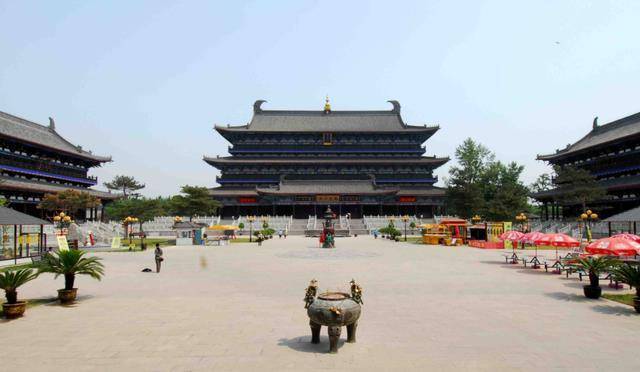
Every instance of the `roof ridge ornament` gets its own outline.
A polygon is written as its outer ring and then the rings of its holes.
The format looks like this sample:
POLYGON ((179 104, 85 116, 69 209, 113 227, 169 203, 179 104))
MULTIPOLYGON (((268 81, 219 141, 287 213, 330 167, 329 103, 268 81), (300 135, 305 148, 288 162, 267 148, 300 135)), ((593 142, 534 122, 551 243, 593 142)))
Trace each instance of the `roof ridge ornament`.
POLYGON ((596 116, 593 121, 593 128, 594 130, 598 128, 598 116, 596 116))
POLYGON ((325 101, 324 109, 324 113, 327 114, 331 113, 331 107, 329 99, 329 97, 327 94, 325 101))
POLYGON ((53 118, 51 117, 49 117, 49 127, 50 129, 55 131, 55 122, 53 118))
POLYGON ((260 113, 263 111, 261 107, 262 104, 268 101, 264 100, 257 100, 254 102, 253 109, 254 113, 260 113))
POLYGON ((396 100, 388 100, 387 102, 391 103, 393 105, 393 109, 390 111, 392 112, 400 115, 401 107, 400 103, 396 100))

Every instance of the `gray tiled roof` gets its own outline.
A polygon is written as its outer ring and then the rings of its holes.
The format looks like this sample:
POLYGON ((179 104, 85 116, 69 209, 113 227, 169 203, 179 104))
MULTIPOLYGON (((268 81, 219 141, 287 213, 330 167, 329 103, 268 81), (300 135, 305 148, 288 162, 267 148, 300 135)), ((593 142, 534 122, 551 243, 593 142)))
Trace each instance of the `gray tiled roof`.
POLYGON ((332 111, 328 113, 319 111, 261 110, 257 101, 258 108, 254 108, 254 116, 248 125, 238 126, 220 126, 216 125, 215 129, 219 131, 246 131, 269 132, 331 132, 352 131, 359 132, 363 131, 378 132, 419 131, 437 131, 439 126, 410 126, 405 124, 401 118, 399 105, 394 101, 394 109, 389 111, 332 111))
POLYGON ((447 162, 449 158, 424 157, 412 158, 384 158, 380 159, 376 158, 367 158, 363 159, 351 158, 350 159, 344 158, 295 158, 285 159, 281 158, 277 159, 248 159, 233 157, 223 157, 217 158, 204 156, 203 160, 211 165, 222 164, 309 164, 322 164, 326 163, 333 164, 397 164, 401 165, 408 164, 430 164, 441 165, 447 162))
POLYGON ((640 207, 637 207, 626 211, 612 216, 604 220, 607 221, 612 221, 610 222, 619 221, 640 221, 640 207))
POLYGON ((51 224, 51 222, 34 217, 14 210, 9 208, 4 207, 0 207, 0 225, 47 225, 51 224))
POLYGON ((0 111, 0 135, 10 137, 18 140, 64 152, 70 155, 100 162, 112 161, 110 157, 99 156, 83 150, 69 142, 57 133, 53 127, 45 126, 0 111))
POLYGON ((102 191, 85 188, 66 186, 68 185, 48 184, 50 183, 37 182, 9 177, 0 177, 0 189, 8 189, 27 190, 36 192, 53 193, 71 189, 87 192, 90 194, 102 199, 116 199, 120 197, 120 194, 116 194, 102 191))
POLYGON ((552 160, 583 151, 601 145, 608 144, 624 138, 640 134, 640 112, 601 126, 595 126, 588 134, 578 141, 562 150, 560 150, 553 154, 537 156, 539 160, 552 160))
POLYGON ((273 194, 394 194, 398 191, 395 189, 377 189, 371 180, 324 180, 320 182, 308 180, 283 180, 277 188, 257 188, 258 193, 273 194))

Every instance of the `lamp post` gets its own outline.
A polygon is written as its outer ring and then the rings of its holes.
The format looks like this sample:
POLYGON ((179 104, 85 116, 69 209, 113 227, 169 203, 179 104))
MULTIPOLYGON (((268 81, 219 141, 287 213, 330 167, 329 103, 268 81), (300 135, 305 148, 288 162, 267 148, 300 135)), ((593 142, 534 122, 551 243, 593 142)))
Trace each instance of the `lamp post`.
POLYGON ((249 223, 250 233, 250 242, 252 242, 253 230, 253 223, 255 220, 255 216, 248 216, 247 219, 249 223))
POLYGON ((53 217, 53 221, 55 222, 57 228, 60 229, 60 235, 64 235, 63 229, 68 228, 73 221, 70 216, 66 215, 64 212, 60 212, 59 214, 53 217))
POLYGON ((522 212, 514 217, 519 224, 520 226, 520 231, 524 233, 525 228, 525 224, 527 220, 527 216, 523 213, 522 212))
POLYGON ((591 240, 591 226, 592 222, 595 222, 598 218, 598 214, 591 211, 592 210, 587 210, 587 211, 581 214, 579 218, 585 225, 586 234, 587 236, 587 240, 590 244, 591 240))
POLYGON ((132 244, 131 237, 132 233, 131 230, 130 225, 138 221, 138 218, 130 216, 128 216, 123 220, 123 224, 125 229, 125 233, 128 237, 130 249, 131 251, 131 242, 132 244))
POLYGON ((402 220, 404 224, 404 240, 406 243, 407 239, 407 223, 409 220, 410 219, 408 215, 406 215, 402 217, 402 220))

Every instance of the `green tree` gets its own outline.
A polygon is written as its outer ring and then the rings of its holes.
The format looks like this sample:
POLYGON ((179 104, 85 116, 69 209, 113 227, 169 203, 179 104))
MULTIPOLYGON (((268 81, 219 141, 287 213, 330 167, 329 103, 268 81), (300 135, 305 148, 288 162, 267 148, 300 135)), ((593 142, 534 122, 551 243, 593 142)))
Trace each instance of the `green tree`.
POLYGON ((545 173, 546 174, 541 174, 536 180, 535 182, 531 184, 529 188, 532 193, 537 193, 550 190, 553 188, 553 185, 551 177, 549 174, 545 173))
POLYGON ((123 196, 125 199, 132 195, 132 191, 133 192, 143 189, 145 186, 145 184, 140 183, 134 179, 134 177, 122 175, 118 175, 110 182, 105 182, 104 185, 107 189, 112 190, 122 191, 123 196))
POLYGON ((181 215, 189 216, 191 220, 194 216, 201 215, 210 215, 215 213, 220 206, 220 203, 212 199, 207 188, 203 187, 185 185, 181 189, 181 195, 176 195, 171 198, 171 206, 174 213, 181 215))
POLYGON ((450 168, 449 173, 449 177, 446 181, 447 189, 447 205, 449 212, 464 218, 468 218, 484 209, 484 202, 483 191, 479 182, 485 172, 488 165, 493 162, 494 156, 486 147, 468 138, 455 150, 455 157, 458 165, 450 168))
POLYGON ((455 154, 458 165, 451 168, 449 172, 450 176, 447 180, 447 200, 449 212, 464 218, 469 218, 477 213, 491 220, 510 220, 518 213, 529 209, 527 202, 528 189, 520 180, 524 167, 514 162, 506 164, 495 160, 494 154, 483 145, 475 142, 469 138, 464 141, 456 150, 455 154))
POLYGON ((53 212, 64 212, 71 216, 75 216, 78 211, 97 207, 101 205, 100 199, 86 192, 72 189, 68 189, 54 194, 45 194, 44 196, 38 205, 37 208, 53 212))
POLYGON ((562 167, 558 166, 554 166, 554 170, 556 174, 555 183, 558 193, 555 200, 562 204, 568 205, 575 204, 581 205, 583 211, 587 211, 587 204, 600 199, 606 196, 606 190, 600 186, 596 178, 588 171, 584 169, 568 166, 562 167))
POLYGON ((525 185, 519 179, 525 167, 512 162, 506 165, 498 161, 488 165, 480 181, 480 186, 483 190, 484 203, 484 207, 480 214, 491 220, 512 220, 517 213, 529 210, 527 199, 529 191, 525 185))
POLYGON ((157 216, 164 215, 165 212, 162 199, 159 198, 155 199, 140 198, 138 199, 123 199, 117 200, 109 204, 105 208, 105 212, 111 219, 120 221, 129 216, 138 218, 138 222, 140 223, 140 231, 142 231, 142 223, 153 220, 157 216))

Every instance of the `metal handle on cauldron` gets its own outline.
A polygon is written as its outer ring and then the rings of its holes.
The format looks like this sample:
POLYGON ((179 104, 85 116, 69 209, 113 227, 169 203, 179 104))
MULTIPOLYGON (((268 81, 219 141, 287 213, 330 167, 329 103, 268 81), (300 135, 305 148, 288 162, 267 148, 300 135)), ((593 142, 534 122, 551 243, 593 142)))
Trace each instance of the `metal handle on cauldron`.
POLYGON ((334 306, 332 307, 328 310, 336 316, 342 315, 341 314, 341 310, 338 308, 334 306))

